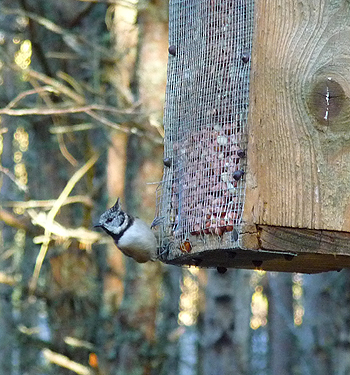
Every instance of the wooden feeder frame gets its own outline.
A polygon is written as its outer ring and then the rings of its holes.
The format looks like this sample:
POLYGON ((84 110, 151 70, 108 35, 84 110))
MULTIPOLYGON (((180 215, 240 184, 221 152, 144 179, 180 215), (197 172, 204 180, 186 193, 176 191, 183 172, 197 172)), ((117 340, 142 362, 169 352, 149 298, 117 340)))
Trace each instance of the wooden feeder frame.
POLYGON ((239 58, 243 68, 249 66, 249 93, 247 97, 247 119, 242 120, 245 126, 236 146, 246 148, 246 159, 238 165, 245 173, 239 184, 244 190, 245 197, 240 216, 233 229, 220 235, 205 234, 202 227, 198 234, 191 234, 191 228, 187 234, 176 239, 177 217, 184 209, 173 210, 175 199, 172 204, 166 195, 180 194, 169 181, 175 162, 171 147, 180 140, 174 138, 173 130, 175 126, 186 126, 187 113, 182 111, 181 90, 175 91, 180 87, 185 90, 195 78, 191 70, 197 65, 189 64, 186 71, 180 67, 195 57, 191 54, 197 26, 214 19, 211 32, 217 27, 222 50, 212 50, 213 54, 221 53, 221 59, 226 57, 225 38, 219 31, 226 19, 231 2, 172 0, 170 4, 170 40, 167 95, 165 110, 165 156, 164 179, 159 191, 157 216, 166 216, 165 223, 159 226, 160 236, 159 246, 163 261, 170 264, 215 267, 257 269, 276 271, 313 273, 350 268, 350 68, 350 7, 344 2, 322 0, 316 10, 309 0, 301 0, 296 10, 293 0, 251 0, 236 2, 244 8, 234 10, 243 14, 243 18, 235 14, 235 22, 246 22, 245 31, 251 27, 251 40, 237 38, 232 48, 232 66, 239 58), (186 37, 179 20, 186 15, 200 17, 205 4, 207 18, 196 23, 187 22, 193 39, 186 37), (253 16, 250 24, 246 16, 252 12, 253 16), (222 11, 219 17, 210 15, 222 11))

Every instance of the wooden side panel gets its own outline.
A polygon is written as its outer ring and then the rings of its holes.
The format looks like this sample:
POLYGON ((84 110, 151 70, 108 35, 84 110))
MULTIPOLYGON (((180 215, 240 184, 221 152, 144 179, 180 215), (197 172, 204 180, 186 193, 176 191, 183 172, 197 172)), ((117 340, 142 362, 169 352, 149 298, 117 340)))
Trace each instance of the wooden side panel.
POLYGON ((249 134, 247 180, 247 190, 244 215, 246 225, 259 224, 288 227, 342 231, 350 231, 350 1, 343 0, 257 0, 255 7, 255 26, 253 46, 250 94, 249 134))
POLYGON ((243 233, 243 242, 249 244, 245 237, 250 235, 257 241, 258 247, 254 249, 254 244, 249 250, 235 249, 222 249, 218 251, 201 251, 194 254, 189 254, 169 260, 167 263, 179 265, 187 264, 202 267, 224 267, 252 269, 260 269, 268 271, 314 273, 329 271, 338 271, 344 268, 350 268, 350 233, 346 232, 303 229, 258 225, 254 227, 255 232, 249 232, 243 233))

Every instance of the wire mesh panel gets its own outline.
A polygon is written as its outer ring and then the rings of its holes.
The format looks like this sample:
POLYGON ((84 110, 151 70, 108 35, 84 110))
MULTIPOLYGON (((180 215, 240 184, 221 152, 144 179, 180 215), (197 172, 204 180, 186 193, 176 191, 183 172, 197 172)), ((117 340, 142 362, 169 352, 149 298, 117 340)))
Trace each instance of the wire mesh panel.
MULTIPOLYGON (((247 122, 249 95, 250 54, 252 41, 253 15, 253 0, 170 0, 169 19, 169 57, 164 122, 165 132, 164 169, 163 180, 158 190, 157 199, 157 215, 160 219, 159 232, 159 245, 163 260, 170 262, 186 253, 190 255, 203 251, 236 248, 240 246, 240 229, 245 197, 245 152, 247 141, 247 122)), ((192 257, 185 257, 183 263, 193 264, 192 257)))

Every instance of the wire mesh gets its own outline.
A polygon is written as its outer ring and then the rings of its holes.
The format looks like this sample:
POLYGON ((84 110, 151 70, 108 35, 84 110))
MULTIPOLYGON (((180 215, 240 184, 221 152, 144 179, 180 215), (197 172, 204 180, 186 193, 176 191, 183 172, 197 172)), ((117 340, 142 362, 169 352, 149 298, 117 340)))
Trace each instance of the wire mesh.
POLYGON ((197 251, 239 247, 242 215, 245 197, 245 151, 247 143, 247 121, 249 97, 250 54, 252 42, 253 16, 253 0, 171 0, 169 6, 169 55, 164 120, 165 133, 164 148, 164 170, 163 179, 157 191, 157 217, 161 218, 159 229, 159 249, 172 249, 167 251, 165 257, 170 258, 192 251, 193 245, 199 245, 197 251))

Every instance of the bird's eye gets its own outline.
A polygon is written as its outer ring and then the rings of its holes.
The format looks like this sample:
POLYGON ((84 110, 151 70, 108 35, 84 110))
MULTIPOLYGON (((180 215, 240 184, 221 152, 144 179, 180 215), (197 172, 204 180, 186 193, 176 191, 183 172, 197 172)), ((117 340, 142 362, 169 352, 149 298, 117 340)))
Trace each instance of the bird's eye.
POLYGON ((106 221, 106 223, 111 223, 113 219, 111 218, 107 218, 106 221))

